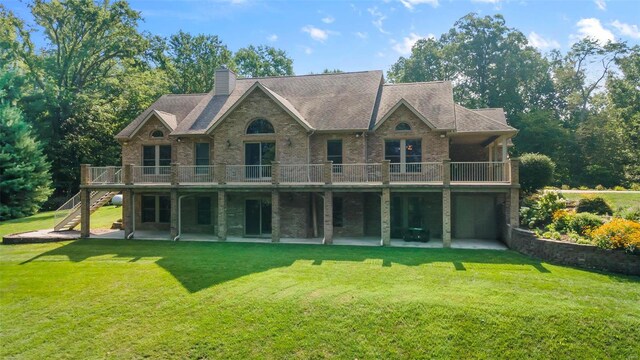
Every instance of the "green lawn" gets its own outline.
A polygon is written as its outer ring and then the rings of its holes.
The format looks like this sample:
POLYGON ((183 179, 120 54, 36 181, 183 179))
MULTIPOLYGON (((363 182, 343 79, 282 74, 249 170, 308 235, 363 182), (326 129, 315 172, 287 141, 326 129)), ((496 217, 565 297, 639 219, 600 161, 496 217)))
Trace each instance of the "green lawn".
POLYGON ((592 193, 569 193, 563 192, 562 195, 566 198, 570 200, 580 200, 581 198, 598 196, 604 198, 611 206, 615 210, 618 208, 628 208, 634 206, 640 206, 640 194, 634 193, 598 193, 596 190, 592 193))
MULTIPOLYGON (((54 211, 39 213, 29 217, 0 222, 0 239, 5 235, 22 232, 46 229, 52 229, 54 225, 54 211)), ((91 215, 91 229, 109 229, 114 221, 122 218, 122 207, 108 206, 104 206, 91 215)), ((76 229, 82 228, 77 225, 76 229)))
POLYGON ((640 279, 549 265, 510 251, 390 248, 269 244, 161 242, 93 239, 74 242, 0 246, 0 358, 297 358, 391 359, 400 358, 530 358, 585 359, 598 358, 637 359, 640 352, 640 279))

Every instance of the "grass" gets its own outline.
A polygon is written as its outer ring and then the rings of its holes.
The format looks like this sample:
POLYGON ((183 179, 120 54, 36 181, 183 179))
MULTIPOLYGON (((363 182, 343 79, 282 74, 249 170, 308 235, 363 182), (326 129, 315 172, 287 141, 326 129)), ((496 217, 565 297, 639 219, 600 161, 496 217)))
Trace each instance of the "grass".
POLYGON ((160 242, 113 240, 84 240, 74 242, 0 246, 0 358, 322 358, 544 358, 567 359, 600 358, 637 359, 640 351, 640 278, 598 273, 551 265, 508 251, 389 248, 270 244, 160 242))
POLYGON ((612 209, 616 210, 617 208, 621 208, 626 209, 635 206, 640 206, 640 194, 636 193, 600 193, 596 191, 590 193, 569 193, 563 192, 562 195, 566 198, 570 200, 578 201, 582 198, 599 196, 603 198, 611 205, 612 209))
MULTIPOLYGON (((42 212, 32 216, 23 218, 0 222, 0 239, 5 235, 16 233, 47 229, 52 229, 54 225, 54 211, 42 212)), ((91 215, 91 229, 109 229, 114 221, 122 218, 122 208, 113 206, 103 206, 91 215)), ((80 229, 79 225, 76 229, 80 229)))

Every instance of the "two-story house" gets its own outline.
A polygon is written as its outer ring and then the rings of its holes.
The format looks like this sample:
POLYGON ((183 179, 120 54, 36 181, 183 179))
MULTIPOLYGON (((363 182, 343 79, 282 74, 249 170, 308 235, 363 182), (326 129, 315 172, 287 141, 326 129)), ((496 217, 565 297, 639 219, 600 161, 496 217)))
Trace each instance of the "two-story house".
POLYGON ((215 88, 208 94, 163 95, 115 137, 122 145, 122 167, 82 167, 81 205, 68 211, 58 223, 57 229, 70 229, 81 221, 83 236, 89 236, 90 213, 120 191, 123 195, 123 218, 125 237, 135 239, 137 231, 151 230, 164 232, 167 238, 178 239, 192 233, 213 240, 224 240, 228 237, 267 237, 276 242, 283 238, 312 238, 330 244, 334 238, 374 239, 384 246, 418 228, 447 247, 456 239, 496 239, 502 236, 506 224, 518 222, 518 194, 517 161, 507 159, 507 147, 517 130, 508 125, 502 109, 468 109, 454 103, 451 83, 446 81, 421 83, 385 84, 382 71, 296 76, 237 79, 232 71, 221 69, 215 73, 215 88))

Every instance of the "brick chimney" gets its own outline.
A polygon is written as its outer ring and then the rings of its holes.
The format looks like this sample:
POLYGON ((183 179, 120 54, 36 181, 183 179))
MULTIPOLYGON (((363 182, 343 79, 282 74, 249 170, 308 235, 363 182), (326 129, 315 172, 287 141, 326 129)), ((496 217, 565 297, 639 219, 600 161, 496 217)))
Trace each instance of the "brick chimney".
POLYGON ((236 77, 235 73, 223 66, 223 67, 215 71, 214 84, 214 95, 230 95, 233 91, 235 87, 236 83, 236 77))

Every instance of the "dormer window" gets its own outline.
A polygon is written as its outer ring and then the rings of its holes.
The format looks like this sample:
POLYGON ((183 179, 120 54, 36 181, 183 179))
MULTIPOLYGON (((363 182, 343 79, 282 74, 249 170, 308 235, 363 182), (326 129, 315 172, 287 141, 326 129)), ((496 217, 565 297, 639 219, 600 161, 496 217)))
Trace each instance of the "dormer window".
POLYGON ((248 127, 246 133, 249 134, 270 134, 275 132, 273 127, 271 123, 268 121, 264 119, 257 119, 252 122, 248 127))
POLYGON ((154 138, 164 138, 164 133, 160 130, 155 130, 151 133, 151 137, 154 138))
POLYGON ((410 131, 411 129, 410 125, 404 122, 400 123, 395 127, 396 132, 397 131, 410 131))

